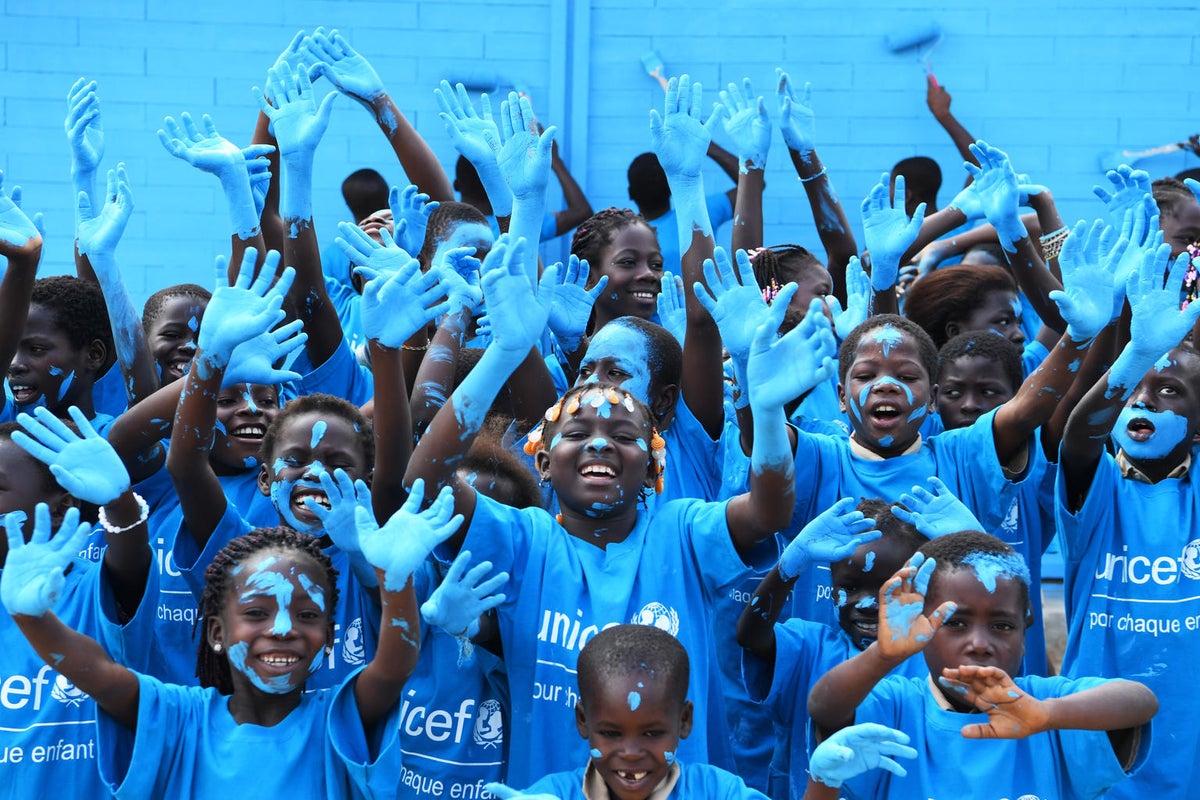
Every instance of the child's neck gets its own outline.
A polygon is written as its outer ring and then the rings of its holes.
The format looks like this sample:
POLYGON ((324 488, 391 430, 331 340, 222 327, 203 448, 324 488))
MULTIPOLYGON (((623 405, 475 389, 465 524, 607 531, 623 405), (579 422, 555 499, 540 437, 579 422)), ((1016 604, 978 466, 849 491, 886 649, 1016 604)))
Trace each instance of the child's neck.
POLYGON ((252 724, 264 727, 272 727, 284 720, 301 703, 302 691, 298 689, 285 694, 270 694, 252 687, 239 685, 236 675, 233 694, 228 698, 228 711, 238 725, 252 724))
POLYGON ((605 550, 608 545, 623 542, 630 534, 638 523, 638 508, 634 505, 614 516, 603 518, 594 517, 578 513, 563 506, 559 515, 560 524, 574 537, 605 550))

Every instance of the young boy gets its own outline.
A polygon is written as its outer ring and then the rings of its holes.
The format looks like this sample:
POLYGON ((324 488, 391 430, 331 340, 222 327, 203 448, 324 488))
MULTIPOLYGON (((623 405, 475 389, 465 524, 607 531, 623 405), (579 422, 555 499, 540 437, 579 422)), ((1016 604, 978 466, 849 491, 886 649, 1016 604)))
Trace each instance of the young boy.
POLYGON ((764 799, 763 795, 747 787, 737 776, 707 764, 680 764, 675 756, 680 740, 688 737, 692 729, 693 705, 688 699, 689 661, 687 652, 674 636, 654 626, 627 624, 611 627, 594 636, 582 650, 577 663, 579 699, 575 707, 578 734, 588 740, 591 758, 585 768, 548 775, 529 788, 524 794, 546 794, 566 800, 638 800, 695 797, 764 799))
POLYGON ((1124 680, 1009 677, 1020 667, 1030 612, 1028 567, 1013 549, 996 538, 977 531, 963 531, 930 541, 881 590, 878 639, 859 655, 833 668, 816 684, 809 698, 809 710, 819 739, 852 723, 875 722, 909 733, 918 752, 934 754, 904 779, 880 772, 866 774, 843 787, 854 797, 922 798, 966 796, 1013 797, 1096 797, 1141 765, 1149 748, 1149 722, 1159 705, 1153 693, 1142 684, 1124 680), (928 678, 887 676, 897 663, 923 650, 929 670, 928 678), (978 782, 987 781, 987 794, 979 793, 978 782), (987 716, 963 717, 981 711, 987 716))
MULTIPOLYGON (((843 499, 808 524, 788 546, 778 564, 761 582, 738 621, 737 640, 742 649, 741 670, 748 697, 766 707, 775 726, 775 750, 768 773, 768 794, 776 800, 803 796, 807 782, 808 728, 807 699, 813 685, 827 670, 867 648, 877 635, 879 609, 875 599, 882 585, 928 540, 911 525, 898 520, 882 500, 863 500, 856 505, 851 498, 843 499), (827 562, 838 614, 838 627, 794 617, 778 623, 791 589, 808 563, 827 562)), ((898 667, 898 675, 923 675, 925 667, 918 659, 908 659, 898 667)))

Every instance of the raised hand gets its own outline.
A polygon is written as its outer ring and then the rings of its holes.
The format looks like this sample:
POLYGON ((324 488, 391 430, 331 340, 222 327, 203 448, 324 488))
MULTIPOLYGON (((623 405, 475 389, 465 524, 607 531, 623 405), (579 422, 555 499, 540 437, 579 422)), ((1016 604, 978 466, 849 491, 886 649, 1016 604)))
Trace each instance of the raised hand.
POLYGON ((419 567, 438 545, 450 537, 461 525, 463 516, 454 514, 454 500, 452 487, 445 486, 426 511, 421 511, 424 495, 424 481, 418 478, 412 485, 408 499, 382 526, 378 526, 369 510, 360 506, 356 510, 359 540, 365 559, 384 574, 384 588, 389 591, 401 591, 415 570, 419 567))
POLYGON ((6 515, 4 521, 8 544, 7 558, 0 579, 0 598, 9 614, 39 617, 54 608, 65 582, 64 572, 87 539, 91 525, 80 522, 79 508, 68 508, 57 534, 52 536, 52 525, 49 507, 44 502, 36 505, 34 530, 28 545, 24 540, 19 516, 15 514, 6 515))
POLYGON ((657 299, 657 309, 660 322, 676 339, 682 347, 686 332, 686 310, 684 288, 682 278, 666 270, 661 279, 661 290, 657 299))
POLYGON ((778 67, 776 73, 778 82, 776 95, 780 130, 788 148, 797 152, 802 158, 809 157, 815 146, 815 114, 811 105, 811 84, 806 82, 802 93, 796 92, 787 73, 778 67))
POLYGON ((72 496, 98 506, 103 506, 115 500, 130 488, 130 477, 119 456, 107 440, 96 432, 84 414, 74 405, 67 410, 81 433, 77 434, 45 408, 35 408, 33 416, 25 413, 19 414, 17 420, 24 430, 12 432, 12 440, 32 456, 47 465, 57 481, 72 496))
POLYGON ((889 198, 890 175, 886 171, 861 204, 865 245, 871 256, 872 271, 871 284, 876 292, 890 291, 896 282, 901 258, 916 239, 924 216, 925 204, 921 202, 910 219, 906 213, 904 204, 905 186, 903 175, 895 178, 894 195, 898 202, 894 204, 889 198))
POLYGON ((747 253, 743 250, 736 251, 737 269, 732 264, 724 247, 715 247, 713 258, 705 260, 703 267, 706 285, 697 282, 694 287, 697 298, 716 322, 723 344, 734 359, 743 360, 748 358, 759 326, 763 324, 768 314, 768 307, 754 278, 754 272, 747 253))
POLYGON ((797 288, 795 284, 786 284, 779 292, 769 310, 769 315, 756 332, 746 370, 750 405, 756 408, 781 407, 836 373, 836 359, 837 348, 829 321, 822 311, 820 300, 814 298, 807 313, 798 325, 781 337, 777 336, 789 303, 797 288), (779 369, 780 364, 789 364, 789 369, 779 369))
POLYGON ((911 740, 907 734, 876 723, 861 723, 838 730, 816 747, 810 759, 809 772, 813 779, 827 786, 839 787, 845 782, 871 769, 882 768, 902 778, 908 772, 892 757, 915 758, 918 752, 906 744, 911 740))
POLYGON ((967 161, 963 164, 973 178, 970 188, 976 194, 985 217, 992 224, 1003 247, 1010 252, 1015 250, 1015 242, 1027 237, 1028 233, 1020 219, 1020 191, 1018 178, 1006 153, 979 140, 968 147, 979 163, 978 166, 967 161))
POLYGON ((809 563, 829 563, 851 557, 858 547, 882 537, 882 532, 875 529, 875 521, 856 509, 857 502, 851 497, 841 499, 808 523, 788 545, 781 556, 778 566, 781 577, 785 580, 793 580, 809 563))
POLYGON ((275 281, 275 276, 280 257, 277 251, 268 251, 262 268, 254 278, 257 251, 247 247, 234 286, 227 285, 227 265, 224 257, 218 256, 216 267, 216 286, 205 312, 204 321, 198 335, 198 347, 207 358, 214 359, 212 366, 226 366, 236 346, 268 331, 283 318, 282 302, 295 277, 295 270, 289 267, 275 281))
POLYGON ((481 263, 474 255, 476 248, 468 246, 448 249, 436 258, 430 272, 436 272, 440 286, 439 293, 445 296, 449 302, 449 312, 466 311, 474 315, 480 308, 483 302, 483 294, 480 284, 480 273, 481 263))
POLYGON ((667 89, 664 110, 661 114, 653 108, 650 113, 650 124, 653 149, 669 179, 694 180, 699 178, 708 147, 711 142, 711 126, 717 122, 717 115, 712 115, 706 124, 700 120, 702 92, 701 84, 692 82, 687 74, 677 78, 671 78, 667 89))
POLYGON ((270 119, 270 128, 277 141, 281 159, 295 158, 310 159, 326 130, 336 92, 328 93, 318 107, 308 73, 304 68, 294 71, 274 66, 269 72, 265 92, 255 87, 254 91, 264 113, 270 119))
POLYGON ((303 48, 313 66, 312 77, 324 76, 342 93, 368 107, 386 91, 377 73, 368 61, 355 50, 336 29, 328 30, 319 26, 303 43, 303 48))
POLYGON ((500 131, 503 144, 497 154, 497 164, 514 197, 518 199, 544 195, 550 174, 552 144, 557 128, 551 125, 539 134, 540 128, 528 98, 519 96, 516 92, 510 92, 509 98, 501 105, 500 131))
POLYGON ((1144 196, 1152 194, 1150 176, 1146 171, 1134 169, 1127 165, 1122 164, 1117 168, 1106 173, 1106 177, 1110 183, 1111 191, 1102 186, 1093 186, 1093 192, 1104 204, 1109 214, 1112 226, 1117 227, 1122 224, 1126 211, 1142 203, 1144 196))
POLYGON ((286 324, 258 335, 235 346, 223 377, 222 388, 240 384, 252 384, 275 385, 300 380, 302 376, 289 368, 307 340, 307 334, 302 331, 303 323, 299 320, 294 320, 286 324))
POLYGON ((837 298, 831 295, 827 299, 831 313, 834 330, 839 339, 845 340, 854 328, 866 321, 871 297, 871 281, 857 256, 851 256, 846 268, 847 302, 845 310, 837 298))
POLYGON ((119 163, 117 169, 108 171, 104 206, 96 214, 87 193, 82 191, 77 196, 76 215, 77 219, 76 244, 80 254, 87 255, 95 260, 113 256, 116 247, 122 236, 133 209, 132 194, 124 163, 119 163))
POLYGON ((367 279, 362 295, 361 315, 364 332, 369 339, 389 348, 399 348, 417 332, 449 310, 450 302, 445 300, 435 271, 422 273, 417 259, 410 259, 408 263, 393 272, 378 272, 369 267, 358 267, 355 272, 367 279))
POLYGON ((512 357, 522 360, 540 339, 546 327, 549 312, 536 301, 523 265, 526 244, 524 239, 511 240, 507 235, 502 235, 484 260, 482 271, 482 283, 487 313, 491 328, 492 346, 512 357))
POLYGON ((1186 270, 1182 265, 1167 275, 1170 258, 1170 245, 1162 244, 1156 250, 1146 251, 1137 272, 1130 275, 1127 284, 1127 295, 1132 314, 1129 346, 1144 354, 1153 354, 1155 359, 1178 345, 1193 326, 1200 315, 1200 303, 1191 303, 1185 311, 1179 309, 1182 283, 1186 270))
POLYGON ((408 253, 419 253, 423 247, 429 216, 439 203, 435 201, 431 202, 428 194, 420 193, 417 186, 411 184, 402 189, 392 186, 389 196, 389 206, 392 212, 394 228, 399 232, 403 221, 403 236, 397 235, 397 244, 408 253))
POLYGON ((1050 729, 1051 716, 1043 702, 1021 690, 1004 670, 997 667, 966 665, 957 668, 945 668, 939 679, 943 686, 961 693, 963 699, 988 715, 988 722, 965 725, 960 732, 964 738, 985 739, 1014 739, 1025 738, 1050 729))
POLYGON ((11 198, 3 189, 3 172, 0 170, 0 255, 10 258, 34 258, 41 250, 42 238, 36 226, 22 211, 17 201, 19 197, 19 187, 14 187, 11 198))
POLYGON ((771 139, 771 122, 766 112, 763 97, 755 95, 749 78, 744 78, 742 88, 733 83, 719 93, 720 102, 714 106, 714 115, 723 123, 726 133, 733 140, 741 171, 745 173, 749 169, 764 170, 771 139))
POLYGON ((910 493, 901 493, 900 500, 904 507, 893 505, 891 510, 896 518, 914 526, 918 532, 931 539, 941 536, 966 530, 983 531, 983 527, 975 516, 949 489, 938 477, 932 476, 927 480, 930 490, 915 484, 910 493))
POLYGON ((164 117, 164 128, 158 129, 158 138, 170 154, 201 170, 224 179, 247 173, 247 158, 265 157, 274 151, 274 147, 266 144, 254 145, 243 150, 219 134, 211 117, 206 114, 202 116, 201 123, 203 130, 197 127, 189 113, 185 112, 180 115, 182 126, 171 116, 164 117))
POLYGON ((98 169, 104 153, 104 138, 99 101, 96 94, 97 81, 80 78, 73 85, 68 94, 68 113, 64 123, 64 128, 71 150, 73 171, 84 172, 93 172, 98 169))
POLYGON ((948 600, 927 617, 923 613, 926 591, 937 562, 918 552, 880 589, 877 645, 885 659, 899 662, 922 650, 940 627, 955 612, 956 604, 948 600))
POLYGON ((307 51, 308 35, 305 30, 300 30, 294 36, 287 47, 277 57, 272 67, 290 70, 296 70, 314 61, 307 51))
POLYGON ((490 102, 487 93, 481 94, 480 103, 481 111, 477 114, 464 87, 460 82, 453 90, 447 81, 443 80, 434 92, 440 111, 439 116, 445 124, 446 129, 457 151, 479 169, 481 165, 495 164, 502 143, 499 128, 493 118, 490 102))
POLYGON ((1113 277, 1129 244, 1129 239, 1123 236, 1113 241, 1116 231, 1097 219, 1090 228, 1081 220, 1063 243, 1059 258, 1064 289, 1049 292, 1049 296, 1058 306, 1066 324, 1066 333, 1074 342, 1087 342, 1096 336, 1114 317, 1114 309, 1119 313, 1119 306, 1115 306, 1113 295, 1113 277))
POLYGON ((368 587, 378 586, 378 580, 373 568, 364 557, 359 539, 357 511, 360 507, 371 513, 372 501, 370 490, 364 481, 351 479, 344 469, 338 468, 332 474, 325 470, 321 471, 318 476, 329 505, 328 509, 310 497, 304 499, 305 506, 319 519, 322 528, 336 546, 347 555, 353 573, 360 583, 368 587))
POLYGON ((586 330, 593 306, 608 283, 608 276, 602 276, 590 290, 586 288, 590 274, 589 263, 572 254, 565 269, 561 262, 546 269, 539 280, 538 301, 548 310, 548 326, 565 352, 572 353, 578 349, 586 330))
POLYGON ((426 623, 440 627, 453 636, 467 638, 477 635, 479 630, 479 617, 504 602, 506 595, 497 591, 509 580, 508 572, 500 572, 488 578, 493 566, 491 562, 484 561, 470 568, 471 553, 463 549, 455 558, 446 575, 427 601, 421 607, 422 617, 426 623))

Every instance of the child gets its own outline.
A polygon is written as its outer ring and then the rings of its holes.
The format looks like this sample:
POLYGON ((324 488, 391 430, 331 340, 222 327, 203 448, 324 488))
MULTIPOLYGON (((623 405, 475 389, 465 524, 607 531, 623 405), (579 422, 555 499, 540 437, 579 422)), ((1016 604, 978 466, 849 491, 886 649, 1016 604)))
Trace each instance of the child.
POLYGON ((692 502, 656 504, 653 512, 638 512, 638 497, 654 488, 663 462, 662 439, 655 434, 651 412, 626 391, 595 383, 575 388, 547 412, 544 427, 529 437, 537 446, 537 470, 556 490, 562 512, 557 519, 538 509, 514 510, 483 497, 452 472, 458 458, 471 444, 496 393, 543 333, 545 312, 538 315, 519 262, 520 241, 513 247, 503 240, 490 252, 483 279, 494 340, 479 362, 438 413, 413 455, 406 480, 424 477, 454 486, 459 510, 468 518, 464 539, 449 543, 453 551, 461 545, 504 570, 517 563, 525 568, 499 611, 501 635, 512 687, 513 719, 509 779, 519 784, 566 765, 579 754, 563 738, 577 692, 572 675, 578 648, 603 626, 630 620, 659 625, 677 634, 697 659, 698 686, 693 693, 702 732, 689 747, 700 759, 724 757, 719 690, 710 655, 710 624, 705 610, 716 595, 745 569, 739 556, 786 521, 793 491, 780 396, 794 390, 789 377, 767 366, 771 359, 796 356, 805 343, 796 332, 776 342, 777 317, 762 326, 751 360, 751 379, 756 389, 756 433, 750 494, 719 504, 692 502))
POLYGON ((689 654, 676 638, 654 626, 626 624, 607 628, 590 639, 578 657, 579 698, 574 707, 576 730, 588 742, 590 758, 587 767, 546 776, 527 789, 525 794, 546 794, 565 800, 608 797, 617 800, 647 800, 651 798, 763 798, 762 794, 748 788, 736 775, 702 762, 683 762, 676 757, 682 740, 686 740, 693 728, 694 712, 692 701, 688 700, 689 654))
MULTIPOLYGON (((606 276, 609 281, 593 307, 593 320, 589 330, 597 331, 617 317, 636 316, 649 321, 655 314, 664 266, 659 239, 652 228, 641 215, 629 209, 611 207, 602 210, 584 221, 576 230, 571 243, 571 254, 588 263, 591 269, 590 279, 592 286, 606 276)), ((666 230, 663 235, 673 238, 674 230, 666 230)))
POLYGON ((177 284, 159 290, 150 295, 143 306, 142 321, 147 345, 156 363, 161 385, 166 385, 179 379, 186 373, 195 351, 196 337, 212 292, 196 284, 177 284))
MULTIPOLYGON (((769 796, 782 800, 801 797, 805 789, 808 742, 807 696, 816 680, 833 666, 866 649, 877 636, 879 609, 874 601, 883 583, 927 541, 913 526, 897 519, 883 500, 864 500, 856 504, 847 497, 816 517, 788 545, 776 567, 763 579, 738 621, 737 640, 742 649, 741 670, 748 697, 766 707, 775 726, 777 742, 769 776, 769 796), (777 623, 786 606, 788 594, 807 563, 827 563, 838 614, 838 627, 794 617, 777 623)), ((899 674, 914 675, 924 667, 911 658, 898 667, 899 674)))
MULTIPOLYGON (((1062 668, 1065 675, 1137 676, 1164 699, 1192 681, 1197 649, 1196 620, 1200 610, 1195 581, 1199 577, 1196 534, 1200 508, 1195 452, 1200 423, 1200 358, 1191 343, 1180 344, 1200 313, 1200 302, 1179 310, 1183 263, 1177 261, 1164 285, 1171 246, 1165 243, 1148 253, 1129 282, 1130 340, 1109 369, 1072 411, 1063 436, 1055 508, 1064 546, 1069 635, 1062 668), (1105 448, 1110 436, 1116 455, 1105 448)), ((1164 705, 1156 732, 1157 744, 1143 771, 1113 793, 1113 797, 1196 796, 1190 773, 1200 753, 1200 729, 1185 702, 1164 705)))
POLYGON ((994 331, 975 331, 958 334, 941 346, 938 355, 938 378, 937 411, 945 430, 968 427, 986 413, 1015 397, 1024 377, 1020 348, 1009 339, 994 331))
POLYGON ((361 540, 378 572, 385 624, 379 638, 378 656, 333 691, 303 692, 305 684, 333 642, 333 616, 338 598, 336 570, 313 538, 284 528, 260 529, 227 545, 208 568, 202 602, 204 636, 196 658, 203 689, 165 684, 112 661, 89 636, 70 629, 51 611, 55 585, 88 528, 65 524, 53 540, 44 505, 32 541, 26 546, 10 533, 11 556, 0 582, 0 597, 37 652, 93 698, 104 713, 97 720, 100 772, 117 797, 213 797, 241 792, 249 785, 274 794, 295 793, 302 797, 390 796, 399 767, 394 715, 403 685, 416 660, 418 620, 410 578, 432 547, 459 526, 446 493, 423 514, 417 512, 424 493, 417 485, 407 506, 379 530, 367 512, 359 514, 361 540), (272 769, 262 769, 263 752, 271 753, 272 769))
POLYGON ((1096 797, 1140 766, 1149 748, 1149 721, 1159 706, 1152 692, 1141 684, 1125 680, 1011 677, 1020 667, 1030 611, 1028 570, 1020 556, 1005 544, 982 532, 968 531, 936 538, 885 584, 880 596, 879 638, 862 653, 830 670, 812 689, 808 707, 820 739, 851 723, 875 722, 907 732, 925 758, 907 778, 876 771, 850 781, 845 788, 854 797, 925 798, 936 796, 979 796, 978 781, 986 781, 991 796, 1096 797), (923 650, 929 673, 925 678, 887 675, 899 662, 923 650))

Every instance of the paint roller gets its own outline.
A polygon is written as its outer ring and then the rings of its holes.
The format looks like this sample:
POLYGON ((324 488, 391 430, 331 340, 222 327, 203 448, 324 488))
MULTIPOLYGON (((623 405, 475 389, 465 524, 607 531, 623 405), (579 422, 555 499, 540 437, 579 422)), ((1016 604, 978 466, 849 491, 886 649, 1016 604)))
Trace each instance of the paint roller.
MULTIPOLYGON (((930 57, 934 49, 941 43, 943 36, 941 28, 935 21, 928 20, 897 29, 886 36, 889 51, 896 54, 915 54, 917 63, 921 65, 927 75, 932 76, 930 57)), ((936 77, 933 82, 936 86, 936 77)))

